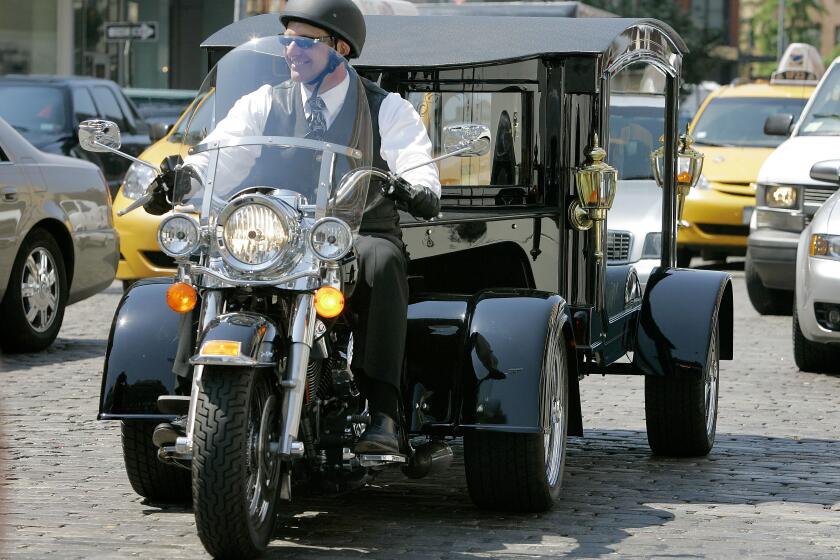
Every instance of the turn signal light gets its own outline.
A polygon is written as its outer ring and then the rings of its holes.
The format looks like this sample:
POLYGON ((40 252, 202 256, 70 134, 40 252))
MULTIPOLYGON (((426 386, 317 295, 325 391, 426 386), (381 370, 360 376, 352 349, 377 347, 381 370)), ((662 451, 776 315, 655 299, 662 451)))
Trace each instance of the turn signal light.
POLYGON ((219 340, 212 340, 204 343, 201 348, 199 354, 202 356, 240 356, 241 342, 237 341, 219 340))
POLYGON ((183 282, 173 283, 167 290, 166 297, 168 306, 174 311, 180 313, 185 313, 190 311, 195 307, 197 300, 197 294, 195 288, 183 282))
POLYGON ((344 310, 344 294, 339 290, 330 286, 323 286, 316 291, 315 296, 315 308, 319 316, 326 318, 332 318, 337 316, 344 310))

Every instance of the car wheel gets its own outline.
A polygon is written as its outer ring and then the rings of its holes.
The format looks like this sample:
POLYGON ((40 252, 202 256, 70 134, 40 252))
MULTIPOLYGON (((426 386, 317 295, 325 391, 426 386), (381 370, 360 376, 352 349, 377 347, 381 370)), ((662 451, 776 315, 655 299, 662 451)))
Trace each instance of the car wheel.
POLYGON ((42 350, 54 341, 62 324, 68 289, 63 257, 57 243, 46 230, 35 229, 25 238, 12 267, 8 286, 0 310, 0 345, 5 353, 30 352, 42 350))
POLYGON ((792 293, 785 290, 773 289, 765 287, 762 282, 760 277, 754 267, 748 253, 744 267, 746 284, 748 296, 752 305, 759 314, 764 315, 788 315, 792 313, 793 301, 792 293))
POLYGON ((816 373, 835 373, 840 371, 840 348, 833 347, 825 344, 816 343, 809 340, 803 334, 799 325, 796 306, 794 306, 792 317, 792 331, 794 358, 797 366, 801 371, 816 373))

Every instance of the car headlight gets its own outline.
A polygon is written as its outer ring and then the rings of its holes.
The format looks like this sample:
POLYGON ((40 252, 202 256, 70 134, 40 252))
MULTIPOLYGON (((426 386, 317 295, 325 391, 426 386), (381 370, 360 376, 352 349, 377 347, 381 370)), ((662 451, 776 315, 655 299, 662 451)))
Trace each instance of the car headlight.
POLYGON ((651 232, 646 235, 641 257, 642 259, 657 258, 661 258, 662 248, 662 239, 661 232, 651 232))
POLYGON ((768 207, 775 208, 796 208, 798 199, 798 188, 794 186, 773 185, 765 187, 765 203, 768 207))
POLYGON ((157 175, 154 170, 146 165, 135 162, 127 169, 123 184, 123 196, 135 201, 140 198, 145 194, 148 187, 154 180, 157 175))
POLYGON ((353 236, 352 231, 347 223, 337 218, 328 217, 320 220, 313 225, 309 237, 309 245, 313 252, 321 259, 331 261, 337 260, 346 255, 352 246, 353 242, 353 236))
POLYGON ((159 224, 157 237, 159 245, 164 253, 172 257, 180 257, 188 255, 195 251, 198 247, 200 238, 198 224, 191 217, 181 214, 173 214, 168 216, 159 224))
POLYGON ((840 260, 840 235, 812 234, 809 246, 809 255, 813 257, 840 260))
POLYGON ((239 197, 226 206, 220 215, 217 227, 217 240, 222 256, 231 267, 247 272, 258 272, 281 266, 298 245, 299 227, 291 208, 281 202, 266 196, 256 194, 239 197))

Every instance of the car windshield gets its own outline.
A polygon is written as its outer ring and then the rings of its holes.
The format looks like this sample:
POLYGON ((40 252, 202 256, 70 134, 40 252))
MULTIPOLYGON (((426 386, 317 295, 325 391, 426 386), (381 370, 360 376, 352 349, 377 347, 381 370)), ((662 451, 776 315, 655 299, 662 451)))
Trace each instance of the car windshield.
POLYGON ((370 112, 362 80, 344 58, 324 43, 300 37, 292 41, 280 35, 250 41, 225 55, 206 79, 184 134, 186 144, 193 145, 182 169, 183 184, 191 186, 183 202, 201 209, 202 217, 214 223, 223 207, 242 191, 299 197, 300 203, 312 208, 315 217, 336 216, 346 221, 352 230, 358 230, 366 203, 368 180, 363 178, 351 183, 342 180, 356 169, 370 166, 372 143, 370 112))
POLYGON ((752 147, 776 148, 786 138, 779 136, 772 136, 764 133, 764 123, 768 117, 778 114, 791 114, 796 120, 801 112, 807 100, 790 98, 733 98, 719 97, 710 101, 701 114, 693 130, 693 135, 697 144, 701 146, 752 147))
POLYGON ((840 66, 834 65, 824 78, 814 95, 813 101, 799 126, 797 134, 804 136, 831 136, 840 135, 840 66))
POLYGON ((61 88, 46 86, 20 85, 12 85, 2 84, 0 88, 0 116, 21 133, 52 133, 69 131, 69 122, 64 92, 61 88))

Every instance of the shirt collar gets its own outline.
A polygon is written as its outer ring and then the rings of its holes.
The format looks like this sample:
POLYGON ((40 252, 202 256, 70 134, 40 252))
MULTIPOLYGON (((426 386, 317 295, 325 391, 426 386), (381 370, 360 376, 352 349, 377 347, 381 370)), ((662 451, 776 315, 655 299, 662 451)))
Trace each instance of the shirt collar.
MULTIPOLYGON (((330 119, 340 110, 349 89, 349 84, 350 80, 349 73, 345 73, 344 79, 336 86, 325 92, 319 92, 318 96, 322 99, 326 107, 327 114, 327 118, 330 119)), ((312 91, 302 85, 301 90, 304 109, 308 117, 308 107, 306 103, 311 95, 312 91)))

